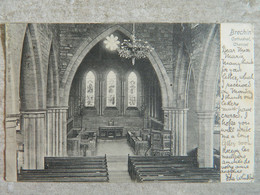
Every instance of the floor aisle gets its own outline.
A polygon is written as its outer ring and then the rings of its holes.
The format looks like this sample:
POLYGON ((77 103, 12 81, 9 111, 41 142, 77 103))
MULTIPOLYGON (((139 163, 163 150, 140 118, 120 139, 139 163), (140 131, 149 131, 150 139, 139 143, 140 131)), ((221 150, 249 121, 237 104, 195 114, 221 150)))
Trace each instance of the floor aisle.
POLYGON ((116 156, 124 156, 130 154, 128 155, 133 155, 132 149, 131 148, 128 144, 126 139, 110 140, 104 140, 98 139, 97 142, 97 156, 102 156, 106 154, 108 157, 109 155, 116 156))
POLYGON ((114 140, 100 140, 99 138, 97 146, 97 154, 98 156, 102 156, 106 154, 107 158, 108 168, 109 177, 109 181, 113 183, 127 183, 132 182, 128 173, 128 154, 133 156, 133 152, 128 144, 126 139, 114 140))

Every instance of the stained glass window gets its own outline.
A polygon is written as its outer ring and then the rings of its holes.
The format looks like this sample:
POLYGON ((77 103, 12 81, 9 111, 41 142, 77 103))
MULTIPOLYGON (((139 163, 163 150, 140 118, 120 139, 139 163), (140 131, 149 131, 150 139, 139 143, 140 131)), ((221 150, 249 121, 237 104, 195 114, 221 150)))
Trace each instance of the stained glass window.
POLYGON ((136 107, 137 105, 137 77, 135 73, 133 72, 131 72, 128 77, 128 107, 136 107))
POLYGON ((109 107, 115 107, 116 105, 116 74, 112 71, 110 71, 107 76, 107 98, 106 105, 109 107))
POLYGON ((95 105, 95 76, 93 72, 91 71, 89 71, 86 76, 86 89, 85 106, 88 107, 94 107, 95 105))

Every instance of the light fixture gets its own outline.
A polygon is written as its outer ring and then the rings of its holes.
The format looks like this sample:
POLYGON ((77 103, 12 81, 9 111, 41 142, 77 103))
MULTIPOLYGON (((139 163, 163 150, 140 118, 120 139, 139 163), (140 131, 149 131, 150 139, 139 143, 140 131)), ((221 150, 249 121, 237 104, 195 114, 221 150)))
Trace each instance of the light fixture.
POLYGON ((117 50, 119 47, 120 41, 119 41, 117 36, 114 36, 112 33, 109 37, 108 35, 104 41, 105 47, 110 50, 113 51, 117 50))
POLYGON ((149 54, 153 49, 148 43, 147 41, 143 41, 140 39, 136 39, 135 32, 135 25, 133 22, 133 33, 131 36, 131 40, 124 40, 121 44, 119 48, 117 49, 120 56, 120 57, 130 59, 132 59, 132 63, 134 66, 135 62, 135 59, 147 58, 147 57, 149 54))

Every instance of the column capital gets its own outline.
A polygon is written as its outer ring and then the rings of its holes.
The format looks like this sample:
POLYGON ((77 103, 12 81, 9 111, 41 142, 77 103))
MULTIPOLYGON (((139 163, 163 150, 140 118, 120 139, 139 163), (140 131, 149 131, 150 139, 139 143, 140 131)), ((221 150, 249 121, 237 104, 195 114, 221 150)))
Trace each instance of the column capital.
POLYGON ((105 80, 104 75, 102 73, 98 73, 100 74, 97 74, 97 79, 102 82, 105 80))
POLYGON ((7 122, 11 120, 15 120, 20 118, 20 113, 18 114, 7 114, 5 115, 5 119, 7 122))
POLYGON ((162 107, 162 110, 167 111, 187 111, 190 109, 188 108, 182 108, 168 107, 162 107))
POLYGON ((47 110, 45 109, 40 109, 38 110, 26 110, 19 112, 22 114, 45 114, 47 110))
POLYGON ((51 106, 47 107, 47 110, 66 110, 70 107, 66 106, 51 106))
POLYGON ((127 80, 127 79, 123 73, 120 78, 121 81, 126 82, 127 80))
POLYGON ((205 111, 198 111, 196 112, 198 116, 198 118, 201 118, 204 119, 202 118, 207 119, 213 119, 214 117, 215 111, 209 110, 205 111))

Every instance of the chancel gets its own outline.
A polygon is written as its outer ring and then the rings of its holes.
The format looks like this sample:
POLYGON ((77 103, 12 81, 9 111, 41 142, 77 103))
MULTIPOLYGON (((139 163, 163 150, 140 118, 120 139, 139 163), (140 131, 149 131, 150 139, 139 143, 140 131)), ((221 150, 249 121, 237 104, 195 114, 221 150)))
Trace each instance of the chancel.
POLYGON ((8 34, 17 36, 16 31, 20 32, 16 40, 10 39, 8 48, 17 48, 7 55, 10 61, 6 70, 6 125, 7 129, 6 162, 6 179, 10 181, 36 181, 119 182, 171 181, 188 182, 206 182, 219 181, 219 54, 219 24, 154 24, 139 23, 132 24, 9 24, 7 30, 8 34), (13 141, 8 141, 9 137, 14 137, 13 141))

